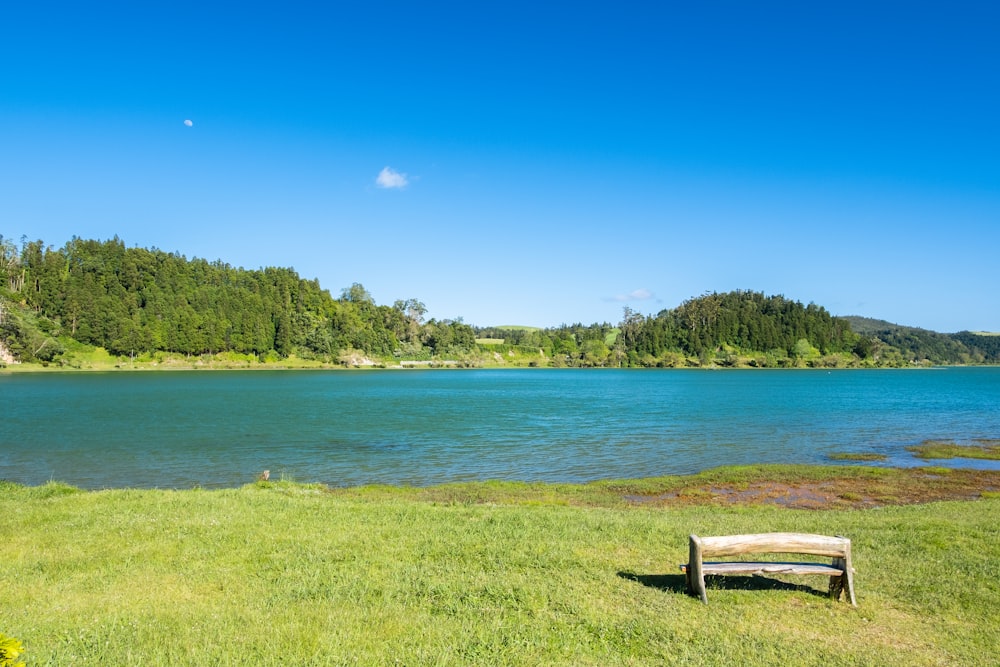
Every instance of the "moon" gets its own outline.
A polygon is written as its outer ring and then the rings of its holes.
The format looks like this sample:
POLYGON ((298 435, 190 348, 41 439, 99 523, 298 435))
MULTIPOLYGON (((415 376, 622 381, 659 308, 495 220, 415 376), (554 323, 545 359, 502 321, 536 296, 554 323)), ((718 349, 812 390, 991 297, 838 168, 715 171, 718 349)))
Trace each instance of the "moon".
POLYGON ((192 127, 193 125, 193 121, 189 119, 185 119, 183 122, 184 125, 188 127, 192 127))

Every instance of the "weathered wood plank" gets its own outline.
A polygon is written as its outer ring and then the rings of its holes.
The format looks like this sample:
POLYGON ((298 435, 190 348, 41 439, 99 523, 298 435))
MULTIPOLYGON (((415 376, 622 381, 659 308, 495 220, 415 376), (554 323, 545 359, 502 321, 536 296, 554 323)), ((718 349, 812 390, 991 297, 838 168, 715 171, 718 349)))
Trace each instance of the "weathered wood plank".
MULTIPOLYGON (((768 574, 808 574, 825 575, 833 577, 843 577, 843 568, 818 563, 758 562, 744 561, 732 561, 728 562, 702 562, 702 575, 753 574, 757 573, 768 574)), ((679 569, 686 574, 691 573, 687 564, 681 564, 679 569)))
POLYGON ((846 553, 843 558, 835 558, 832 564, 843 568, 844 574, 840 579, 836 599, 840 599, 842 592, 846 591, 849 603, 853 606, 857 606, 854 589, 854 578, 853 580, 854 569, 852 563, 851 551, 849 546, 846 553))
POLYGON ((689 539, 689 569, 687 575, 689 590, 698 595, 703 603, 707 604, 707 592, 705 587, 704 576, 702 570, 702 544, 700 538, 692 534, 689 539))
POLYGON ((701 538, 703 557, 724 556, 736 556, 753 553, 796 553, 832 557, 845 557, 850 543, 847 538, 795 533, 765 533, 701 538))
POLYGON ((755 574, 781 574, 839 576, 843 575, 843 570, 832 566, 820 563, 758 562, 703 562, 702 571, 704 575, 755 574))

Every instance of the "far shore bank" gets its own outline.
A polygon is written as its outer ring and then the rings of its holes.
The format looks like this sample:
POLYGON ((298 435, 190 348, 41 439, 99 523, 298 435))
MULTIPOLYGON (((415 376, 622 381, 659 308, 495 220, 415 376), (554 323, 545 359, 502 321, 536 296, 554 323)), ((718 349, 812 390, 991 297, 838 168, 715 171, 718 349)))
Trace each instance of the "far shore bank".
POLYGON ((312 370, 325 371, 396 370, 557 370, 714 371, 727 370, 750 371, 794 370, 799 371, 907 370, 931 370, 951 368, 988 368, 999 367, 994 364, 909 365, 905 366, 851 366, 826 368, 806 366, 756 367, 747 365, 729 366, 709 365, 697 366, 643 367, 598 367, 521 364, 470 364, 457 360, 426 361, 376 362, 357 364, 348 364, 297 359, 289 359, 275 362, 228 362, 193 360, 174 360, 165 363, 145 362, 89 363, 77 365, 22 363, 0 365, 0 374, 100 372, 165 372, 188 371, 290 371, 312 370))

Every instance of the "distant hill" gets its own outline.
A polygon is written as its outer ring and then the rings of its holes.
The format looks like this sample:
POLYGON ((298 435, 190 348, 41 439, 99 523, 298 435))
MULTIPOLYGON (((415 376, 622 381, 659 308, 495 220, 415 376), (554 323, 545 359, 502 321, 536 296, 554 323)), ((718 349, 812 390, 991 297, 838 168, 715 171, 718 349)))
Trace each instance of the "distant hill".
POLYGON ((994 333, 974 332, 964 331, 951 335, 958 341, 964 344, 968 348, 975 358, 981 357, 983 363, 1000 363, 1000 334, 994 333))
POLYGON ((884 320, 859 316, 841 316, 841 319, 847 320, 850 324, 853 331, 861 335, 874 335, 880 332, 892 330, 923 331, 930 331, 926 330, 897 324, 884 320))
POLYGON ((874 339, 898 351, 904 360, 911 362, 927 362, 936 364, 991 363, 1000 363, 1000 336, 991 334, 975 333, 966 331, 950 334, 937 332, 925 329, 895 324, 888 321, 858 316, 847 316, 842 318, 850 323, 852 331, 867 338, 874 339))

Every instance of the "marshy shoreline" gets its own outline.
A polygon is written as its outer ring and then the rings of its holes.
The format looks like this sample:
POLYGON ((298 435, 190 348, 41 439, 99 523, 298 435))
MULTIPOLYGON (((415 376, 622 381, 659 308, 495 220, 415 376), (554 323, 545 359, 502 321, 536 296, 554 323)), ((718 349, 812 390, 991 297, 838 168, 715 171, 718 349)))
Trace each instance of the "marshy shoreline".
POLYGON ((664 508, 697 506, 734 507, 776 506, 794 509, 826 510, 869 509, 887 506, 1000 497, 1000 469, 934 466, 892 467, 862 465, 764 464, 745 466, 722 466, 693 474, 633 479, 610 479, 579 483, 535 482, 496 480, 453 482, 420 486, 400 484, 370 484, 355 486, 333 486, 320 482, 302 482, 268 474, 240 486, 208 488, 108 487, 85 489, 55 480, 33 486, 0 479, 0 490, 23 489, 42 496, 82 493, 125 492, 137 493, 148 492, 197 493, 236 491, 243 489, 299 491, 341 498, 398 498, 421 502, 457 504, 558 504, 585 507, 629 508, 664 508))

